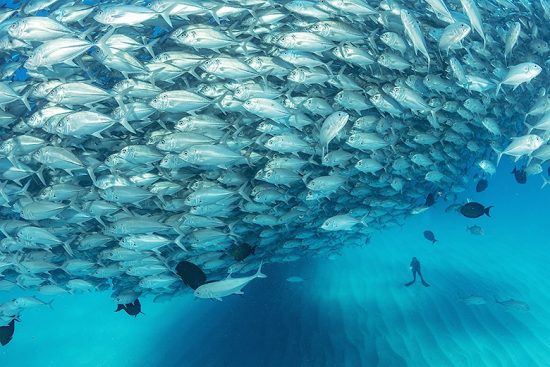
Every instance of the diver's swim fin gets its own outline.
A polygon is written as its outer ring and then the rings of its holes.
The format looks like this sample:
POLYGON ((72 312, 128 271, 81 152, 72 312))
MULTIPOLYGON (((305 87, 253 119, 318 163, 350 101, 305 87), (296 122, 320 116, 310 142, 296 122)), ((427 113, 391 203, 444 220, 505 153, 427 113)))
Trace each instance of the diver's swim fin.
POLYGON ((430 285, 426 282, 423 280, 422 279, 422 283, 425 287, 429 287, 430 285))
POLYGON ((411 281, 407 283, 405 283, 405 286, 409 287, 410 286, 415 283, 415 280, 414 280, 412 281, 411 281))

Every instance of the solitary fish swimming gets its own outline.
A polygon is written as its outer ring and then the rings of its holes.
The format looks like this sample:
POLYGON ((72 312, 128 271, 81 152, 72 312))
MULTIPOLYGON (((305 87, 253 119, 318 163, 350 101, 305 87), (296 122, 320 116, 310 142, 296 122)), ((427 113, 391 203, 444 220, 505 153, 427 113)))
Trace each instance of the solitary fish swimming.
POLYGON ((470 202, 466 204, 465 204, 461 207, 460 208, 460 213, 466 217, 471 218, 477 218, 483 215, 484 214, 490 217, 490 209, 494 206, 485 207, 481 204, 476 202, 470 202))
POLYGON ((195 290, 194 295, 199 298, 206 298, 215 299, 221 302, 223 297, 233 294, 243 294, 242 289, 253 280, 257 278, 266 278, 267 276, 261 272, 262 262, 254 275, 248 277, 232 278, 229 275, 226 279, 205 284, 202 285, 195 290))
POLYGON ((433 245, 434 243, 438 241, 435 237, 434 233, 431 231, 428 230, 423 232, 424 238, 432 242, 433 245))

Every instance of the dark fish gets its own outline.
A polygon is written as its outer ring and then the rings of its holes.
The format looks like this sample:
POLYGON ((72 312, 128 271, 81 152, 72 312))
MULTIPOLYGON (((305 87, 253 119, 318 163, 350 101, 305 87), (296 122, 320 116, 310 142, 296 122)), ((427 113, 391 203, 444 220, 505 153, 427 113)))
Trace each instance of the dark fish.
POLYGON ((432 206, 435 202, 435 197, 433 193, 429 193, 426 198, 424 207, 425 206, 428 207, 432 206))
POLYGON ((192 263, 187 261, 182 261, 177 265, 176 270, 177 274, 180 276, 185 284, 194 290, 206 282, 206 275, 199 267, 192 263))
POLYGON ((482 179, 480 180, 479 180, 476 186, 476 192, 481 192, 485 190, 488 186, 488 181, 486 179, 482 179))
POLYGON ((423 232, 424 238, 432 242, 433 245, 434 243, 438 241, 435 237, 434 233, 431 231, 428 230, 423 232))
POLYGON ((12 339, 14 332, 14 324, 15 320, 13 318, 8 325, 0 327, 0 344, 3 346, 7 345, 12 339))
POLYGON ((236 261, 241 261, 245 259, 252 254, 256 254, 255 253, 256 246, 251 246, 248 244, 240 244, 238 245, 234 245, 230 248, 230 252, 236 261))
POLYGON ((141 310, 141 305, 139 299, 136 299, 133 303, 125 304, 118 304, 117 308, 114 312, 119 312, 120 310, 124 310, 128 315, 132 316, 137 317, 138 314, 142 313, 141 310))
POLYGON ((468 203, 463 205, 460 209, 460 213, 466 217, 471 218, 477 218, 483 215, 484 214, 490 217, 490 209, 494 206, 490 206, 485 208, 482 204, 475 202, 470 202, 468 203))
POLYGON ((524 168, 519 170, 515 167, 511 173, 514 174, 515 180, 520 184, 525 184, 527 181, 527 176, 526 172, 524 168))

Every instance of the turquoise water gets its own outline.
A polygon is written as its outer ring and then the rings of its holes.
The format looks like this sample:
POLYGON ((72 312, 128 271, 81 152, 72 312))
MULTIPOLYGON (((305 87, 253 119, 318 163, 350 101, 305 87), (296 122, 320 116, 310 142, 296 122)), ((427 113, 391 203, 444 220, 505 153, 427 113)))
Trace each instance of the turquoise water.
MULTIPOLYGON (((140 297, 144 314, 134 318, 122 312, 116 313, 111 291, 82 293, 50 297, 20 290, 0 293, 0 304, 21 296, 35 296, 46 301, 53 300, 52 309, 45 306, 25 310, 16 326, 15 336, 9 344, 0 348, 0 366, 39 367, 157 367, 215 367, 282 366, 421 367, 550 366, 550 253, 547 235, 550 188, 540 189, 542 176, 547 177, 547 163, 540 175, 529 177, 527 185, 518 185, 510 173, 513 166, 506 156, 484 192, 475 193, 476 180, 470 178, 467 192, 460 194, 457 203, 470 199, 493 207, 490 218, 468 219, 453 211, 444 211, 450 203, 441 199, 426 212, 408 217, 402 225, 374 232, 368 244, 352 241, 335 256, 304 257, 294 262, 274 264, 267 259, 262 271, 269 277, 252 281, 244 290, 245 294, 225 297, 222 302, 195 298, 190 289, 166 303, 154 303, 151 295, 140 297), (408 288, 403 285, 410 280, 409 262, 414 255, 421 261, 424 277, 432 286, 426 289, 419 282, 408 288), (434 246, 422 236, 427 229, 434 232, 438 241, 434 246), (477 224, 485 230, 484 236, 473 235, 466 228, 477 224), (288 277, 301 277, 303 282, 287 282, 288 277)), ((18 81, 27 78, 24 69, 19 68, 13 79, 18 81)), ((547 71, 544 79, 537 86, 547 87, 547 71)), ((509 98, 517 98, 508 85, 509 98)), ((479 170, 470 166, 470 177, 479 170)), ((517 134, 525 132, 519 122, 517 134)), ((151 31, 156 38, 160 27, 151 31)), ((251 261, 260 261, 257 254, 251 261)))
MULTIPOLYGON (((548 366, 550 351, 550 284, 550 254, 546 232, 550 190, 540 190, 539 177, 530 177, 526 185, 517 185, 510 174, 511 165, 502 163, 486 192, 477 194, 473 191, 464 195, 494 206, 492 217, 469 220, 455 213, 445 213, 442 201, 427 212, 410 218, 403 226, 374 234, 370 245, 345 249, 337 259, 314 258, 288 264, 266 265, 264 270, 268 278, 252 282, 245 290, 245 295, 228 297, 222 302, 193 299, 190 292, 167 303, 152 303, 151 299, 142 299, 144 314, 136 318, 113 312, 116 307, 107 293, 81 294, 56 297, 52 309, 42 308, 27 310, 18 324, 13 342, 0 349, 0 363, 4 366, 358 366, 548 366), (411 256, 417 256, 422 263, 424 276, 432 287, 426 289, 418 283, 408 288, 402 285, 411 278, 408 267, 411 256), (530 304, 530 311, 510 309, 494 302, 495 295, 500 300, 513 298, 530 304), (425 229, 433 230, 440 242, 433 246, 421 236, 425 229), (474 223, 485 229, 485 236, 474 236, 465 229, 474 223), (487 304, 470 305, 461 300, 469 296, 483 297, 487 304), (290 283, 284 280, 290 276, 301 276, 305 282, 290 283)), ((11 299, 16 294, 2 293, 0 302, 11 299)))

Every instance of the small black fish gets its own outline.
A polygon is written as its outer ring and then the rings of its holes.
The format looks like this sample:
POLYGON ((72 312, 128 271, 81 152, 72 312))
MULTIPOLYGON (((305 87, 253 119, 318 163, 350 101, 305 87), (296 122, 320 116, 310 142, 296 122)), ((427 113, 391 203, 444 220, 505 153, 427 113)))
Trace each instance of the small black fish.
POLYGON ((8 325, 0 327, 0 344, 3 346, 7 345, 12 339, 12 338, 14 334, 14 325, 15 319, 12 319, 8 325))
POLYGON ((431 207, 435 202, 435 197, 433 193, 429 193, 426 198, 424 207, 425 206, 427 207, 431 207))
POLYGON ((481 192, 485 190, 488 186, 488 181, 486 179, 482 179, 480 180, 479 180, 476 186, 476 192, 481 192))
POLYGON ((249 244, 243 243, 244 244, 234 245, 230 248, 230 252, 236 261, 241 261, 245 259, 252 254, 256 254, 255 253, 256 246, 250 246, 249 244))
POLYGON ((525 169, 523 168, 519 170, 515 167, 511 173, 514 174, 515 180, 520 184, 525 184, 527 181, 527 175, 525 169))
POLYGON ((206 282, 206 275, 199 267, 192 263, 187 261, 182 261, 177 265, 176 270, 177 274, 180 276, 185 284, 195 290, 200 286, 206 282))
POLYGON ((438 241, 435 237, 434 233, 431 231, 428 230, 423 232, 424 238, 432 242, 433 245, 434 243, 438 241))
POLYGON ((468 203, 463 205, 460 209, 460 213, 466 217, 471 218, 477 218, 483 215, 484 214, 490 217, 490 209, 494 206, 490 206, 485 208, 482 204, 475 202, 470 202, 468 203))
POLYGON ((124 304, 118 304, 117 308, 114 312, 119 312, 120 310, 124 310, 128 315, 132 316, 137 317, 138 314, 142 313, 141 310, 141 305, 139 299, 135 299, 134 303, 124 304))

